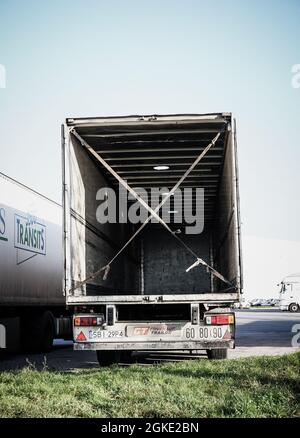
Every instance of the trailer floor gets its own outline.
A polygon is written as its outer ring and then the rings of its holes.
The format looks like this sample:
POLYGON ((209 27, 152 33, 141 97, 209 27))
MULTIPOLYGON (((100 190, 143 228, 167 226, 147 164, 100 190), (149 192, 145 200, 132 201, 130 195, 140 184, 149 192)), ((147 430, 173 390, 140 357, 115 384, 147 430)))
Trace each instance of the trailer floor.
MULTIPOLYGON (((266 356, 272 356, 292 353, 300 350, 300 338, 298 341, 298 347, 291 347, 292 338, 296 333, 291 332, 294 325, 299 325, 295 328, 299 333, 300 329, 300 313, 293 314, 276 310, 263 310, 248 310, 236 311, 237 323, 237 346, 235 350, 229 350, 229 358, 235 358, 268 355, 266 356)), ((32 354, 28 355, 22 354, 17 355, 5 354, 0 354, 0 371, 18 369, 30 366, 36 367, 38 369, 48 368, 61 371, 66 371, 71 369, 98 368, 98 363, 94 352, 89 352, 73 351, 71 342, 56 340, 54 350, 50 353, 45 355, 41 354, 32 354)), ((136 358, 137 362, 145 366, 155 362, 161 362, 202 359, 207 360, 205 352, 201 350, 200 354, 185 354, 180 352, 164 353, 139 353, 136 358)))

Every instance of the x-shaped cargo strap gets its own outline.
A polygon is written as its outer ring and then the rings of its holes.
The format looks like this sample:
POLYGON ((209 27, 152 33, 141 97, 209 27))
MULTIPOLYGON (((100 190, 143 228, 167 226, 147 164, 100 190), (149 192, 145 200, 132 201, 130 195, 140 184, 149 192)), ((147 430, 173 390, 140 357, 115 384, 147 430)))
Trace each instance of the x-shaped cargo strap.
POLYGON ((110 266, 113 262, 135 238, 153 217, 159 221, 180 243, 189 252, 196 258, 196 261, 185 271, 188 272, 195 267, 201 264, 211 271, 211 273, 225 283, 232 287, 234 285, 221 274, 203 260, 176 235, 159 215, 157 214, 160 209, 175 192, 190 173, 198 164, 201 160, 217 141, 221 134, 222 133, 218 133, 205 149, 200 154, 171 190, 155 208, 153 209, 137 194, 133 188, 129 186, 125 180, 97 153, 77 132, 75 128, 71 128, 69 132, 73 134, 80 142, 120 183, 150 214, 148 217, 131 237, 109 262, 84 280, 80 282, 69 291, 72 292, 81 287, 89 281, 97 277, 100 273, 104 271, 103 280, 107 278, 110 268, 110 266))

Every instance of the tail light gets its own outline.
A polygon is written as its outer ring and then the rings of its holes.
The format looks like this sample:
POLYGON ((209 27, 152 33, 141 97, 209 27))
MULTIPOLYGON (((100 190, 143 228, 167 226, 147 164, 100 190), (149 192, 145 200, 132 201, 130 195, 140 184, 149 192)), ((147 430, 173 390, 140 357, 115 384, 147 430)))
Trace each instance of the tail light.
POLYGON ((98 317, 100 316, 94 317, 96 316, 79 316, 74 318, 74 326, 98 326, 103 325, 104 321, 104 317, 102 316, 98 317))
POLYGON ((205 319, 205 323, 208 325, 223 325, 234 324, 234 315, 230 314, 231 315, 222 314, 218 314, 220 315, 216 315, 206 316, 205 319))

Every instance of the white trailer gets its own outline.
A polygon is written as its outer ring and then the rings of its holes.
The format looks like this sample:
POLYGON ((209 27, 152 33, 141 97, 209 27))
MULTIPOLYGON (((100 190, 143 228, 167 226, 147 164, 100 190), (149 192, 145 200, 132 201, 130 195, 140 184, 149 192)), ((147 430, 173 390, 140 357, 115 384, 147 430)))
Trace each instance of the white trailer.
POLYGON ((70 318, 66 310, 62 287, 63 283, 62 226, 62 210, 61 206, 0 172, 0 310, 1 348, 16 349, 20 346, 26 349, 38 351, 47 351, 51 348, 54 336, 64 337, 70 329, 70 318))
MULTIPOLYGON (((96 350, 100 365, 118 361, 120 356, 136 350, 206 350, 210 358, 224 358, 228 348, 235 348, 235 323, 232 305, 239 301, 242 290, 242 273, 237 155, 235 121, 229 113, 197 115, 135 116, 67 119, 62 139, 64 162, 63 182, 64 192, 64 291, 68 307, 74 309, 73 326, 74 348, 78 350, 96 350), (171 191, 169 213, 172 217, 168 224, 151 222, 139 232, 141 225, 125 222, 131 206, 120 207, 129 190, 131 198, 145 190, 147 196, 153 187, 171 191), (175 203, 175 191, 179 188, 204 189, 204 229, 193 235, 186 220, 177 220, 178 207, 175 203), (121 214, 114 223, 101 223, 97 216, 97 210, 101 204, 103 191, 107 194, 114 190, 121 214), (118 183, 125 191, 118 191, 118 183)), ((186 200, 192 211, 198 201, 192 193, 186 200)), ((157 213, 144 202, 141 208, 152 215, 157 213)))

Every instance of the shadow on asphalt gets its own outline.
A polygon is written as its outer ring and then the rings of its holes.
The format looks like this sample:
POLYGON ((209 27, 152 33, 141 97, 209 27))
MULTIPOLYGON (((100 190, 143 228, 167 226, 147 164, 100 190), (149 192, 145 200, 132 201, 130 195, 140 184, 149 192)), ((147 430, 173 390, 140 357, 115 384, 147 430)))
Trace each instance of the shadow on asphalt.
POLYGON ((236 347, 291 347, 292 338, 296 334, 291 331, 295 324, 300 324, 300 314, 288 314, 285 319, 281 318, 275 319, 271 319, 269 315, 272 312, 260 312, 261 318, 254 321, 252 320, 243 319, 242 314, 236 331, 236 347))
MULTIPOLYGON (((97 360, 96 353, 92 351, 73 351, 71 346, 55 346, 52 352, 45 354, 28 354, 24 353, 18 354, 10 354, 6 353, 0 355, 0 371, 7 371, 18 370, 26 368, 30 368, 38 370, 61 371, 70 371, 76 369, 99 369, 99 365, 97 360)), ((205 351, 196 350, 192 353, 186 352, 137 352, 133 353, 131 360, 126 362, 119 363, 120 366, 129 366, 135 363, 146 366, 162 363, 181 361, 191 360, 208 359, 205 351)))

